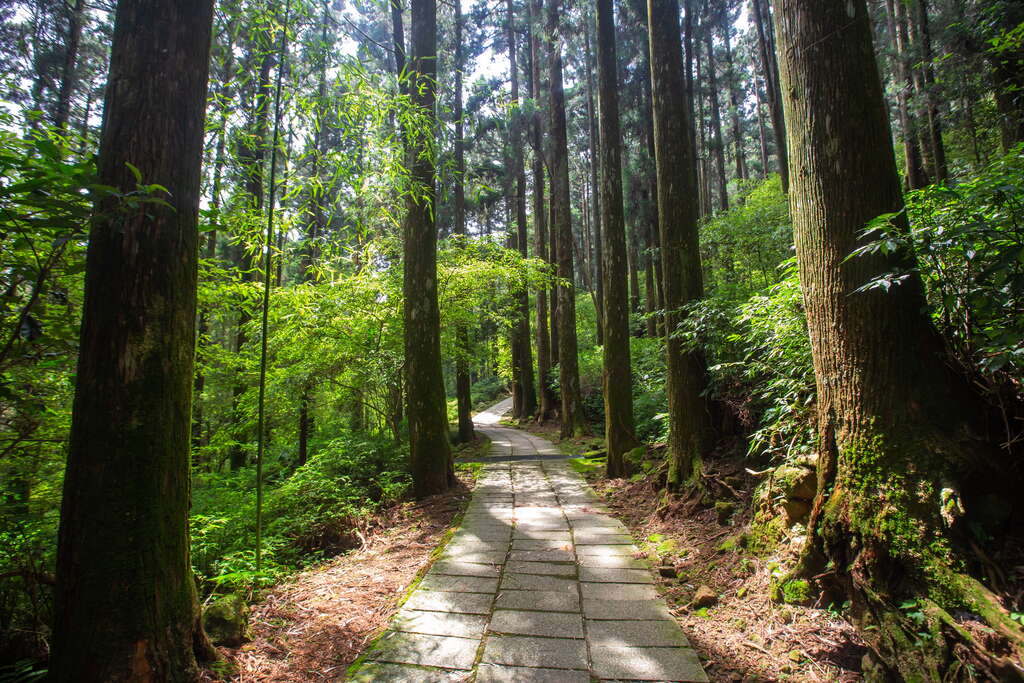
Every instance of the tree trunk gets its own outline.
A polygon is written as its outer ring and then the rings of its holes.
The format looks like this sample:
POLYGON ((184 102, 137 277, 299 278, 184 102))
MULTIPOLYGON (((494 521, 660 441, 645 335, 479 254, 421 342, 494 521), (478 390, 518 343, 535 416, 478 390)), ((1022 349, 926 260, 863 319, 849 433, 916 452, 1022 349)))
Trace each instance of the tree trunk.
POLYGON ((932 47, 928 16, 928 0, 914 0, 916 32, 920 39, 922 65, 921 67, 924 86, 928 128, 928 138, 933 166, 930 172, 934 181, 940 183, 946 181, 949 175, 942 133, 941 117, 937 97, 933 61, 934 57, 932 47))
MULTIPOLYGON (((405 339, 406 411, 409 427, 410 459, 415 495, 420 498, 445 491, 454 481, 446 411, 446 401, 441 361, 437 271, 437 232, 435 222, 435 164, 423 132, 416 136, 407 135, 410 152, 408 162, 413 180, 419 184, 419 191, 406 199, 407 214, 403 222, 404 270, 403 282, 405 339)), ((411 57, 409 67, 410 99, 432 125, 429 135, 433 136, 435 128, 436 56, 436 0, 411 0, 411 57)))
MULTIPOLYGON (((517 59, 517 39, 515 30, 512 0, 507 0, 506 4, 512 114, 510 135, 515 187, 515 198, 516 244, 519 252, 524 258, 528 257, 528 233, 526 203, 526 175, 522 144, 521 114, 519 110, 519 79, 517 59)), ((530 326, 529 288, 524 281, 517 294, 518 312, 515 336, 518 348, 513 350, 518 357, 518 381, 522 394, 518 419, 523 420, 532 418, 537 409, 537 397, 534 381, 530 326)))
POLYGON ((906 26, 898 12, 903 13, 902 2, 899 10, 895 9, 896 0, 886 0, 887 24, 889 32, 896 54, 894 76, 897 98, 897 107, 904 150, 905 164, 905 176, 908 189, 920 189, 928 183, 922 165, 922 159, 914 124, 909 114, 908 90, 913 86, 909 75, 910 63, 908 52, 906 26))
POLYGON ((69 120, 71 103, 78 81, 77 69, 79 48, 83 24, 85 18, 84 14, 85 4, 84 0, 76 0, 70 12, 60 84, 54 120, 54 125, 59 131, 63 131, 67 126, 69 120))
POLYGON ((736 87, 736 78, 732 54, 730 36, 731 26, 723 24, 722 28, 726 62, 726 77, 728 81, 728 87, 730 102, 730 111, 733 133, 734 151, 736 170, 736 177, 744 180, 748 178, 748 174, 743 141, 743 134, 740 116, 740 97, 736 87))
MULTIPOLYGON (((920 279, 912 274, 891 290, 855 290, 892 269, 913 274, 914 255, 877 253, 847 258, 864 240, 863 227, 878 215, 901 211, 902 203, 885 104, 873 52, 870 22, 864 0, 822 3, 780 0, 776 19, 793 183, 791 199, 796 246, 816 377, 819 439, 818 496, 813 505, 801 570, 835 583, 849 595, 852 619, 894 680, 1021 680, 1008 658, 1024 653, 1024 636, 988 589, 966 573, 956 540, 971 522, 977 493, 1019 493, 1020 479, 1005 476, 1006 458, 979 439, 978 406, 966 381, 946 365, 943 343, 929 318, 920 279), (962 609, 990 627, 998 644, 983 648, 952 614, 962 609)), ((897 226, 906 230, 905 218, 896 214, 897 226)))
POLYGON ((618 110, 618 87, 613 0, 597 0, 597 64, 599 99, 601 172, 600 187, 605 262, 604 275, 604 300, 605 334, 603 350, 603 379, 607 460, 606 474, 610 479, 627 475, 623 454, 637 446, 633 413, 629 323, 630 313, 627 300, 625 227, 622 194, 621 151, 622 138, 618 110))
POLYGON ((666 392, 668 396, 670 429, 668 449, 669 469, 668 485, 675 489, 699 476, 702 456, 710 441, 711 429, 709 412, 702 393, 706 386, 706 367, 701 353, 687 350, 673 333, 683 320, 682 307, 702 296, 702 276, 698 246, 695 166, 689 138, 679 30, 679 8, 677 0, 648 0, 648 22, 660 228, 666 314, 666 345, 667 357, 666 392))
MULTIPOLYGON (((548 288, 541 286, 536 293, 536 310, 537 330, 536 334, 539 398, 538 421, 543 422, 554 417, 556 400, 549 383, 551 368, 551 343, 548 324, 548 288)), ((542 142, 542 117, 538 111, 532 118, 531 127, 533 147, 534 151, 532 169, 533 205, 532 209, 535 235, 535 253, 538 258, 548 260, 548 241, 544 195, 545 178, 542 142)), ((527 4, 529 12, 531 71, 531 92, 533 98, 539 109, 542 98, 540 29, 538 25, 543 8, 542 0, 536 0, 527 4)))
POLYGON ((573 256, 573 237, 568 166, 567 131, 560 31, 559 26, 560 0, 548 0, 546 30, 549 47, 550 126, 551 152, 549 159, 552 181, 551 201, 552 213, 551 230, 557 241, 558 276, 566 283, 558 289, 558 316, 559 372, 561 395, 561 433, 563 437, 581 436, 584 430, 577 355, 575 296, 576 292, 573 256))
POLYGON ((760 154, 761 170, 760 176, 763 180, 767 176, 769 167, 769 158, 767 142, 767 137, 764 114, 763 110, 764 106, 764 99, 760 85, 756 78, 753 83, 756 97, 756 110, 758 126, 759 150, 760 154))
POLYGON ((213 7, 209 0, 122 0, 117 4, 98 169, 100 181, 126 193, 135 191, 137 182, 129 163, 139 170, 145 183, 160 183, 170 191, 162 197, 170 206, 147 204, 129 209, 112 197, 99 200, 90 231, 79 359, 58 544, 54 634, 50 671, 51 681, 194 681, 199 677, 195 659, 217 657, 203 632, 189 556, 190 427, 196 315, 199 191, 213 7))
POLYGON ((589 163, 590 181, 590 211, 594 249, 596 302, 596 340, 599 345, 604 344, 604 289, 605 283, 603 274, 604 266, 602 233, 604 217, 600 197, 601 192, 598 188, 598 179, 600 166, 597 115, 594 103, 593 67, 594 63, 591 47, 590 32, 590 21, 585 21, 584 26, 587 104, 587 109, 590 149, 589 163))
POLYGON ((772 37, 771 11, 764 0, 751 0, 751 9, 758 38, 758 43, 762 69, 765 80, 766 90, 776 149, 776 155, 783 193, 789 193, 789 174, 786 126, 783 113, 777 57, 772 37))
POLYGON ((406 74, 406 53, 403 23, 403 9, 400 0, 390 0, 392 31, 392 47, 395 65, 395 72, 398 79, 400 92, 404 94, 408 94, 408 74, 406 74))
MULTIPOLYGON (((463 106, 463 78, 462 71, 464 66, 462 38, 463 18, 461 10, 461 0, 454 0, 455 28, 455 101, 454 105, 455 133, 454 147, 455 151, 454 226, 454 233, 458 235, 466 235, 465 214, 465 166, 463 106)), ((475 440, 475 433, 472 417, 471 381, 469 363, 470 344, 468 328, 460 325, 456 331, 458 352, 456 359, 456 388, 458 423, 458 439, 460 443, 467 443, 475 440)))
POLYGON ((718 97, 718 88, 714 53, 713 36, 714 25, 707 19, 703 27, 706 51, 707 65, 707 76, 709 87, 708 97, 710 102, 712 139, 710 145, 715 156, 717 181, 719 198, 719 207, 721 211, 727 211, 729 207, 727 188, 724 143, 721 126, 721 118, 718 97))

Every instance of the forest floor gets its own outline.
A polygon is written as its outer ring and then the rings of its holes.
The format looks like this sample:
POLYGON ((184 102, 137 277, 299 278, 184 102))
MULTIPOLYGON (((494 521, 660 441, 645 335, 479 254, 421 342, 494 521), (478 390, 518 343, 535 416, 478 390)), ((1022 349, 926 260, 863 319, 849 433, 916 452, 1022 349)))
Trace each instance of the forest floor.
MULTIPOLYGON (((468 468, 459 472, 460 485, 448 493, 416 502, 406 502, 383 511, 369 521, 361 547, 293 577, 269 590, 253 607, 251 617, 253 639, 238 649, 218 648, 235 672, 227 681, 293 683, 341 679, 349 665, 392 618, 409 585, 430 565, 433 553, 468 502, 475 477, 468 468)), ((482 438, 465 450, 488 449, 489 443, 482 438)), ((205 681, 225 680, 207 671, 205 681)))
MULTIPOLYGON (((629 479, 605 479, 594 461, 582 461, 578 466, 615 515, 629 528, 641 549, 673 576, 658 576, 659 589, 700 656, 710 680, 723 683, 763 681, 842 682, 861 680, 861 658, 867 650, 855 630, 837 611, 811 606, 775 603, 770 596, 770 582, 773 571, 796 556, 794 548, 803 539, 790 537, 766 554, 756 555, 736 542, 749 528, 752 510, 751 499, 756 481, 746 473, 742 450, 705 461, 706 476, 719 481, 744 482, 734 488, 738 497, 732 497, 733 515, 720 520, 717 510, 663 501, 658 472, 629 479), (708 593, 707 605, 699 607, 693 604, 696 593, 708 593)), ((578 455, 600 448, 597 439, 559 440, 557 424, 519 426, 556 443, 566 453, 578 455)))

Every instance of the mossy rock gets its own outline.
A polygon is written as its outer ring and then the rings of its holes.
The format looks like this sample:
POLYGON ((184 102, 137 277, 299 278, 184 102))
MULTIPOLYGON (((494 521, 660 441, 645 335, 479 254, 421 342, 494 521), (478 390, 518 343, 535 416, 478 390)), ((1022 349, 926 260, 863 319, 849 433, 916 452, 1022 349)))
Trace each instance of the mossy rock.
POLYGON ((813 598, 811 586, 808 581, 801 579, 795 579, 781 582, 772 581, 770 588, 770 597, 775 602, 780 602, 790 604, 805 605, 810 604, 813 598))
POLYGON ((208 606, 203 613, 203 626, 208 636, 214 644, 232 647, 237 647, 250 640, 251 636, 249 629, 249 608, 244 599, 238 594, 229 594, 219 598, 208 606))
POLYGON ((805 466, 783 465, 775 470, 774 477, 774 487, 781 491, 787 500, 798 500, 809 501, 813 500, 817 489, 817 479, 815 470, 805 466))
POLYGON ((735 506, 733 503, 726 501, 717 501, 715 504, 715 508, 718 524, 725 525, 733 514, 735 510, 735 506))

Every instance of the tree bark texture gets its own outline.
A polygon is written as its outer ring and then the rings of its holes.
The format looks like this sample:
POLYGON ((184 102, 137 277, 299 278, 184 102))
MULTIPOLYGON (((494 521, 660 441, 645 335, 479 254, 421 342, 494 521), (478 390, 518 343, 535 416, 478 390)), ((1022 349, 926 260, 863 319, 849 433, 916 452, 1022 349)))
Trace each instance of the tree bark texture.
POLYGON ((666 313, 667 352, 666 392, 668 397, 670 429, 668 455, 670 467, 668 485, 677 489, 700 472, 702 457, 711 437, 710 414, 702 393, 706 386, 706 368, 702 353, 684 350, 681 341, 673 333, 684 319, 683 307, 704 295, 698 246, 697 217, 698 189, 688 127, 679 30, 679 8, 677 0, 648 0, 648 24, 659 213, 660 245, 666 313))
POLYGON ((112 197, 98 201, 90 231, 80 350, 58 544, 54 634, 49 680, 64 682, 153 681, 194 681, 199 677, 195 659, 216 656, 203 631, 189 556, 188 513, 190 502, 190 427, 196 317, 199 193, 213 4, 210 0, 122 0, 117 4, 98 169, 101 182, 127 192, 135 191, 137 182, 128 164, 136 166, 145 182, 168 187, 167 205, 127 206, 112 197))
MULTIPOLYGON (((465 212, 465 155, 463 109, 463 51, 462 38, 463 18, 461 10, 461 0, 454 0, 455 26, 455 102, 454 106, 455 128, 454 151, 455 155, 454 220, 454 233, 458 235, 466 235, 465 212)), ((468 354, 470 353, 469 332, 463 325, 456 330, 458 353, 456 364, 456 390, 458 421, 458 438, 460 443, 470 442, 476 437, 472 417, 471 379, 468 354)))
POLYGON ((712 138, 710 145, 715 158, 717 186, 719 197, 719 209, 726 212, 729 208, 726 175, 726 168, 719 102, 718 97, 718 87, 713 39, 714 25, 707 17, 703 29, 707 56, 707 76, 709 88, 708 96, 710 104, 712 138))
POLYGON ((604 313, 603 380, 608 477, 621 477, 626 475, 624 453, 637 446, 633 411, 628 294, 627 289, 625 226, 622 193, 621 152, 622 137, 619 123, 617 66, 613 0, 597 0, 597 68, 599 95, 600 142, 599 147, 601 158, 600 194, 604 245, 604 313))
POLYGON ((794 231, 817 384, 819 440, 818 483, 801 570, 817 575, 832 566, 826 577, 849 595, 853 620, 891 678, 905 680, 967 680, 966 663, 984 680, 1021 680, 1008 661, 1024 652, 1024 637, 986 587, 962 570, 965 565, 956 540, 971 518, 976 492, 1008 486, 1019 494, 1019 482, 1010 485, 1003 471, 1006 456, 996 457, 980 434, 979 408, 966 381, 945 365, 943 345, 927 314, 922 285, 914 274, 890 290, 855 290, 885 272, 913 267, 912 254, 877 254, 847 258, 863 241, 863 227, 877 216, 901 210, 902 201, 885 104, 873 52, 870 21, 864 0, 817 2, 780 0, 776 17, 782 84, 789 139, 794 231), (965 609, 992 628, 1001 646, 985 648, 951 615, 965 609), (917 620, 900 606, 913 603, 917 620))
MULTIPOLYGON (((556 411, 556 398, 550 386, 551 362, 551 339, 549 335, 548 304, 548 289, 542 286, 536 291, 536 336, 539 397, 538 420, 542 422, 553 418, 556 411)), ((531 122, 533 152, 532 173, 532 207, 536 257, 548 261, 548 236, 544 196, 545 178, 543 152, 543 118, 537 111, 531 122)), ((542 100, 541 65, 541 47, 539 23, 543 8, 542 0, 538 0, 528 3, 529 8, 531 71, 531 90, 532 96, 539 109, 542 100)))
MULTIPOLYGON (((437 236, 434 207, 435 163, 423 132, 416 135, 407 135, 411 175, 418 188, 407 200, 403 231, 404 261, 403 292, 404 296, 406 411, 409 428, 410 457, 414 491, 418 498, 446 491, 454 479, 446 410, 446 400, 441 362, 437 270, 437 236)), ((409 72, 411 101, 432 121, 435 115, 436 81, 436 5, 434 0, 411 0, 411 50, 409 72)))
POLYGON ((563 437, 581 436, 584 431, 584 425, 578 367, 575 300, 576 296, 573 250, 573 237, 568 166, 567 133, 561 39, 559 26, 560 0, 547 0, 546 35, 549 45, 549 103, 551 152, 549 159, 552 186, 551 199, 551 230, 557 245, 557 274, 565 283, 558 288, 558 354, 561 403, 561 433, 563 437))

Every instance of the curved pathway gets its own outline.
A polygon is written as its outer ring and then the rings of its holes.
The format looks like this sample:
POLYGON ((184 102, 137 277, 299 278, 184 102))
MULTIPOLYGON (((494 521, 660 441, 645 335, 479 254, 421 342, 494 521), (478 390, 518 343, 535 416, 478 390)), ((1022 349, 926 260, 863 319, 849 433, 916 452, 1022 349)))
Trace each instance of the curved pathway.
POLYGON ((606 507, 550 441, 497 424, 511 406, 510 398, 475 416, 476 427, 492 440, 492 448, 460 527, 351 680, 360 681, 439 681, 587 683, 592 680, 707 681, 697 656, 654 588, 651 569, 639 559, 627 528, 608 514, 606 507))

